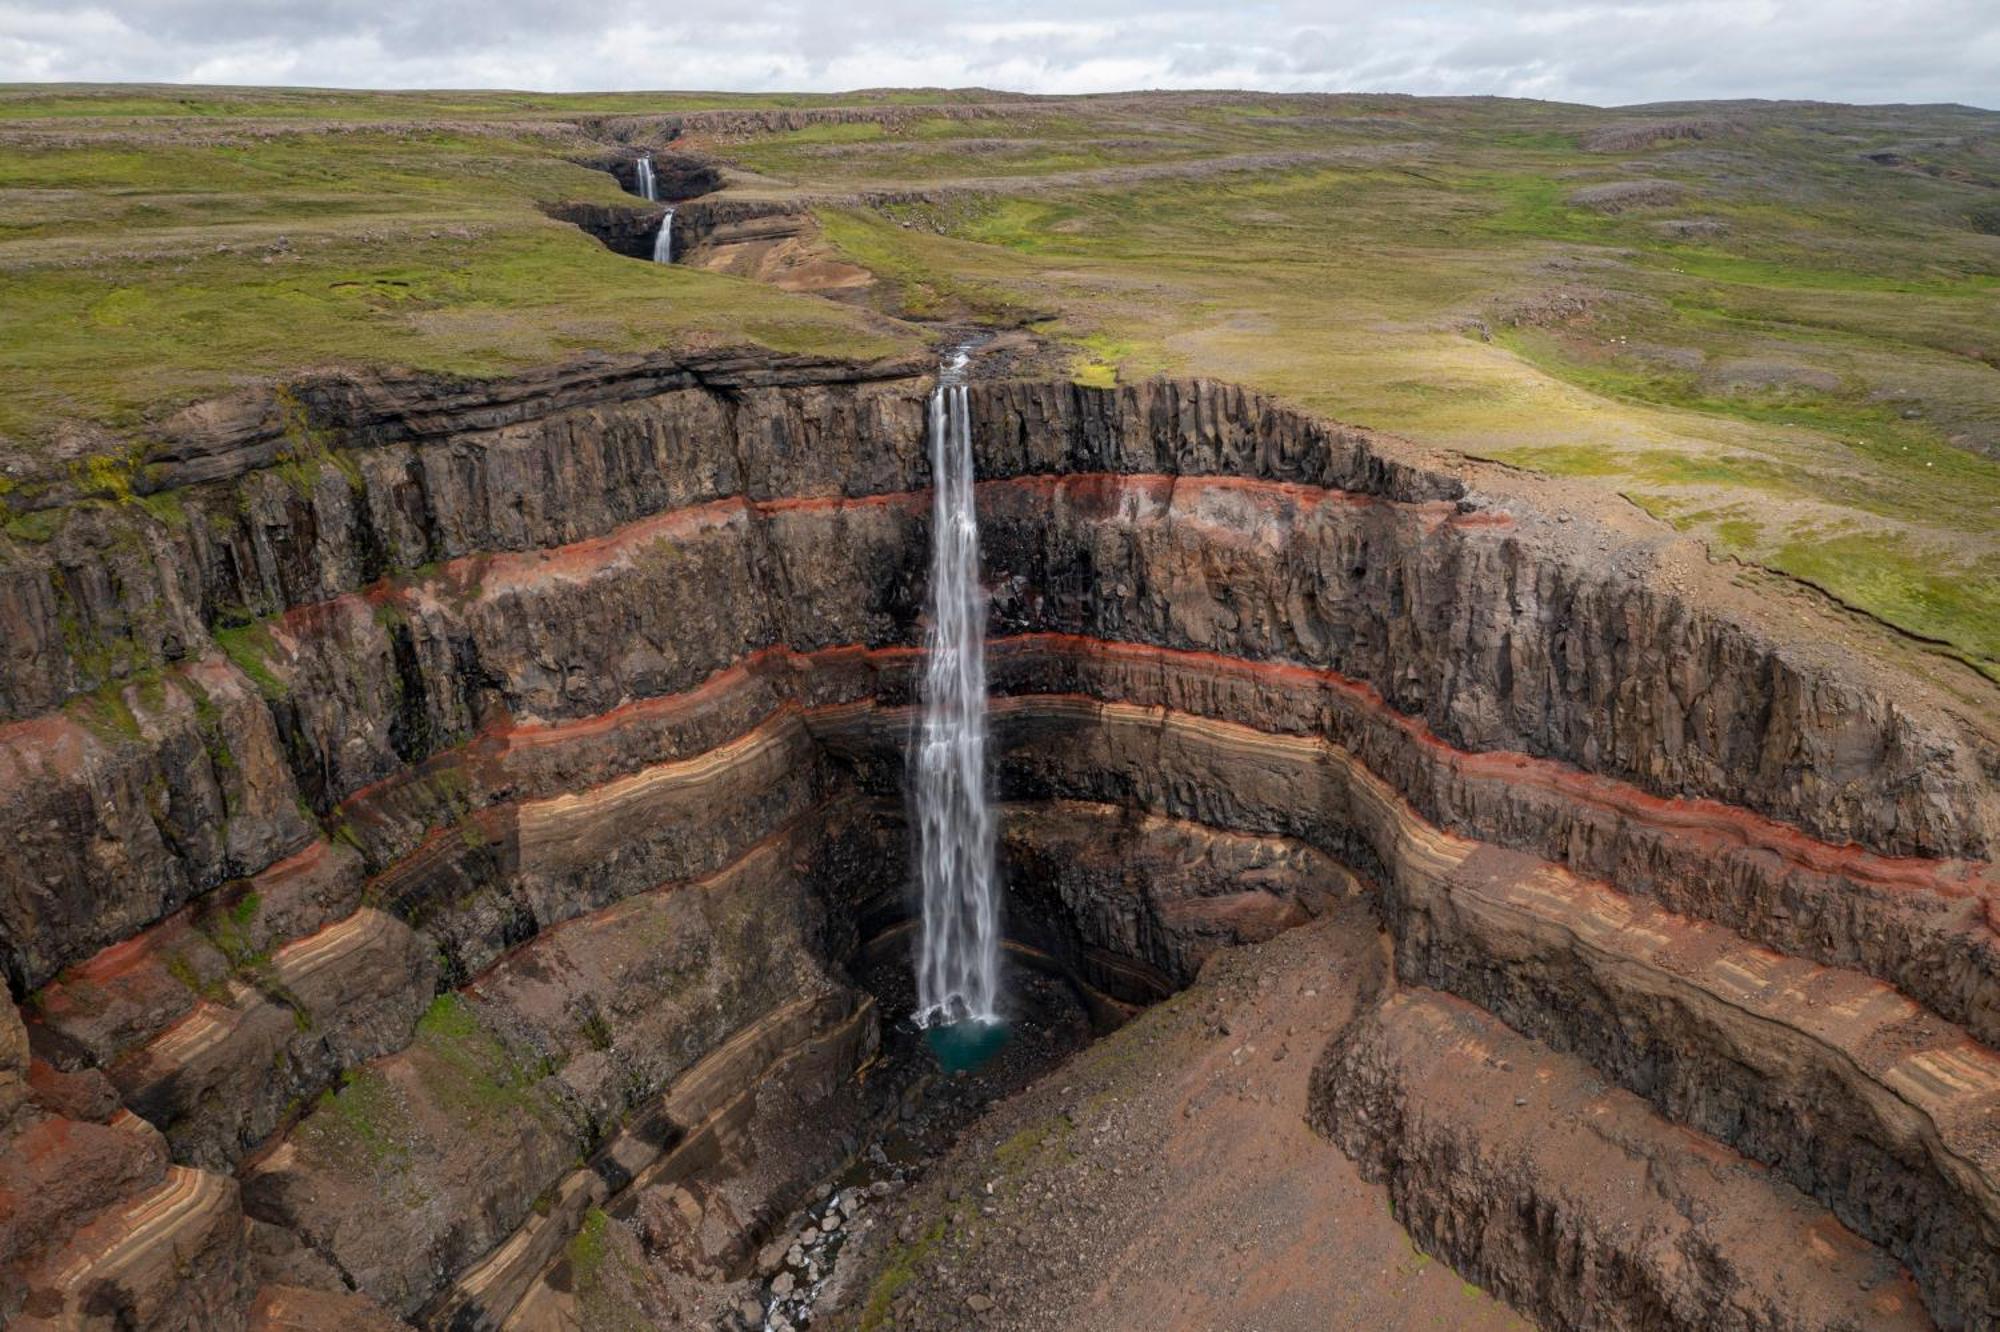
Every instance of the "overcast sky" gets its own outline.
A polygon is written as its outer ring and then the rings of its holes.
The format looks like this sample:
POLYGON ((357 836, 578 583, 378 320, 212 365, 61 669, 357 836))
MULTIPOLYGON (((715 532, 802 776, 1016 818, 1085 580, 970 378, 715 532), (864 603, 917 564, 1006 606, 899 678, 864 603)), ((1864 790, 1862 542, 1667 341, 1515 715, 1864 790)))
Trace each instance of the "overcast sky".
POLYGON ((1804 97, 1856 102, 1955 101, 2000 108, 2000 0, 1267 0, 1019 0, 980 4, 943 0, 744 0, 685 4, 656 0, 114 0, 0 0, 0 81, 147 81, 373 87, 497 87, 551 90, 641 89, 832 90, 891 85, 981 86, 1048 93, 1177 87, 1502 94, 1606 104, 1735 96, 1804 97))

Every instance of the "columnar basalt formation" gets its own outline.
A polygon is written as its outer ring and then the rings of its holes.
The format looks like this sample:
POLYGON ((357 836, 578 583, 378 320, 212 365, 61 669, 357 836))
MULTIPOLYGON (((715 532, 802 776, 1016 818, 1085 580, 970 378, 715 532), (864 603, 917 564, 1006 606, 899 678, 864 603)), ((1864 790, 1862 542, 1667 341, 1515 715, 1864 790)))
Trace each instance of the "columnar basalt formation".
MULTIPOLYGON (((443 1328, 562 1316, 561 1250, 593 1211, 654 1218, 760 1114, 750 1085, 831 1089, 874 1050, 877 1015, 847 969, 862 943, 907 914, 903 756, 912 724, 929 516, 921 380, 910 366, 761 361, 725 355, 590 362, 508 383, 333 379, 184 412, 113 498, 42 478, 39 539, 0 548, 0 836, 0 949, 26 1032, 0 1041, 0 1097, 13 1197, 63 1178, 67 1229, 23 1221, 0 1233, 0 1258, 34 1318, 114 1307, 133 1326, 238 1325, 325 1297, 443 1328), (200 1262, 161 1265, 147 1237, 169 1233, 200 1262)), ((2000 746, 1985 685, 1948 689, 1844 621, 1805 641, 1651 527, 1549 517, 1533 484, 1303 417, 1225 384, 1163 381, 1105 391, 1029 381, 972 388, 1011 934, 1119 1003, 1141 1003, 1189 982, 1216 946, 1266 938, 1359 893, 1379 900, 1403 981, 1459 997, 1397 997, 1325 1063, 1316 1113, 1335 1140, 1402 1192, 1466 1161, 1465 1190, 1411 1221, 1418 1239, 1542 1318, 1591 1325, 1536 1289, 1577 1257, 1617 1275, 1634 1326, 1723 1299, 1746 1328, 1919 1318, 1900 1264, 1941 1326, 2000 1319, 2000 1166, 1988 1147, 2000 1072, 1993 896, 2000 746), (1411 1053, 1433 1028, 1613 1082, 1614 1156, 1670 1160, 1671 1194, 1731 1213, 1717 1225, 1648 1212, 1642 1244, 1547 1151, 1507 1166, 1509 1138, 1436 1093, 1411 1053), (1808 1198, 1854 1287, 1808 1283, 1762 1249, 1676 1285, 1665 1249, 1711 1252, 1808 1198), (1496 1190, 1525 1188, 1549 1220, 1536 1236, 1473 1238, 1496 1190), (1677 1132, 1716 1156, 1673 1156, 1677 1132)), ((646 1232, 721 1271, 760 1241, 761 1203, 693 1238, 661 1219, 646 1232)), ((764 1162, 773 1201, 837 1161, 764 1162)))

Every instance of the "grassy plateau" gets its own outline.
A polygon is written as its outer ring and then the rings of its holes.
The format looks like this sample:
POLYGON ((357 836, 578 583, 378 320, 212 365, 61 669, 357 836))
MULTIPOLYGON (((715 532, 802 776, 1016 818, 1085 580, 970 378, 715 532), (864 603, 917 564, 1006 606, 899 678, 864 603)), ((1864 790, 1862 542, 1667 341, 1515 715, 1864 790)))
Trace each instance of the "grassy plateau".
POLYGON ((1597 487, 1704 541, 1713 554, 1793 576, 2000 679, 2000 114, 1966 108, 1713 103, 1607 109, 1492 99, 1174 93, 1061 99, 918 90, 806 98, 662 94, 374 93, 126 87, 0 87, 0 431, 6 449, 60 448, 78 424, 138 442, 163 411, 232 386, 329 366, 396 366, 486 376, 583 352, 730 342, 861 356, 922 347, 921 318, 1027 325, 1066 351, 1078 379, 1100 384, 1167 371, 1238 380, 1324 415, 1597 487), (593 162, 634 147, 697 154, 726 165, 731 191, 811 208, 825 248, 876 275, 874 288, 840 302, 721 274, 624 260, 541 209, 552 202, 631 203, 593 162))

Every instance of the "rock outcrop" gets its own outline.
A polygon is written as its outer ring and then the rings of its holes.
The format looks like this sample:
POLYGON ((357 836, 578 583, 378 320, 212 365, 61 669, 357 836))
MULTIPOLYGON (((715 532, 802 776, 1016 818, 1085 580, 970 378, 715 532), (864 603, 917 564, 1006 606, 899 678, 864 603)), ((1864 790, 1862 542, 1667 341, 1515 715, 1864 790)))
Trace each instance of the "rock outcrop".
POLYGON ((1398 1216, 1420 1242, 1550 1329, 1661 1328, 1851 1332, 1930 1328, 1908 1278, 1821 1209, 1745 1161, 1692 1140, 1627 1093, 1606 1090, 1586 1066, 1524 1039, 1472 1006, 1421 989, 1392 995, 1337 1042, 1319 1073, 1323 1125, 1366 1170, 1387 1182, 1398 1216))

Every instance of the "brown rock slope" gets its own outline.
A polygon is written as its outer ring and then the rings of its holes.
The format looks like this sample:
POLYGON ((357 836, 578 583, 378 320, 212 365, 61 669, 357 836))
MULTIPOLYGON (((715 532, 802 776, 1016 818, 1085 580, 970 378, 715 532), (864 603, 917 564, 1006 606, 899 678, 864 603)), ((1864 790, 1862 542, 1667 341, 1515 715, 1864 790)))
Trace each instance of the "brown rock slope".
MULTIPOLYGON (((755 361, 723 355, 588 362, 506 382, 329 379, 189 410, 149 448, 128 503, 45 477, 35 539, 0 544, 0 952, 45 1089, 9 1077, 7 1287, 34 1318, 286 1326, 347 1295, 430 1326, 534 1326, 576 1314, 575 1242, 637 1260, 617 1299, 652 1309, 647 1260, 725 1275, 828 1159, 764 1160, 762 1194, 673 1254, 666 1217, 700 1173, 743 1153, 761 1084, 810 1105, 869 1059, 879 1018, 848 970, 862 941, 907 916, 900 795, 928 545, 923 382, 907 366, 755 361), (77 1194, 49 1220, 30 1199, 57 1178, 77 1194)), ((1991 687, 1798 596, 1741 589, 1638 514, 1561 515, 1559 491, 1303 418, 1225 385, 1163 382, 1108 391, 1022 381, 973 392, 1014 933, 1120 1003, 1144 1003, 1191 981, 1219 947, 1270 938, 1360 891, 1380 901, 1403 981, 1455 994, 1620 1086, 1627 1138, 1748 1160, 1713 1197, 1748 1218, 1809 1198, 1860 1237, 1834 1246, 1871 1274, 1905 1264, 1941 1325, 2000 1319, 1992 1091, 2000 1036, 1991 900, 2000 748, 1991 687)), ((1425 1093, 1387 1054, 1330 1063, 1313 1111, 1391 1189, 1494 1126, 1342 1110, 1370 1077, 1369 1107, 1425 1093)), ((1707 1288, 1663 1283, 1658 1252, 1549 1161, 1522 1174, 1596 1262, 1627 1273, 1634 1326, 1707 1288)), ((1794 1289, 1784 1245, 1740 1267, 1745 1326, 1805 1326, 1831 1305, 1794 1289)), ((1530 1309, 1531 1250, 1506 1270, 1435 1217, 1418 1238, 1530 1309)), ((1727 1247, 1728 1229, 1669 1230, 1683 1246, 1727 1247)), ((1377 1052, 1422 1028, 1383 1010, 1377 1052)), ((1675 1187, 1711 1196, 1685 1161, 1675 1187)))

